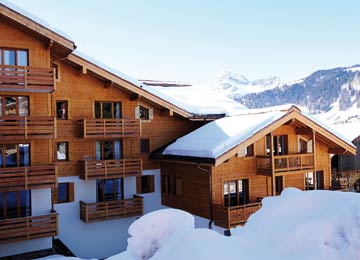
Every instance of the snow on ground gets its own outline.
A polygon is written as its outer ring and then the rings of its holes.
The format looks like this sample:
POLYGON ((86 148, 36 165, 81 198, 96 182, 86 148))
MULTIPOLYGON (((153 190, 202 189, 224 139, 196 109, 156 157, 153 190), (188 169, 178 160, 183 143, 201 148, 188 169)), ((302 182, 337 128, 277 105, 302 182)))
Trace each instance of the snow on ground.
POLYGON ((222 93, 206 87, 200 86, 172 87, 153 86, 147 85, 143 85, 142 87, 149 92, 195 115, 223 114, 230 115, 237 114, 239 110, 241 111, 247 108, 236 101, 227 97, 222 93))
MULTIPOLYGON (((164 227, 161 227, 162 219, 170 218, 185 219, 187 224, 191 222, 188 218, 188 214, 179 210, 170 214, 165 211, 158 212, 160 218, 149 217, 145 220, 137 222, 142 225, 136 233, 137 241, 143 244, 150 244, 154 241, 162 241, 162 245, 158 247, 158 251, 149 259, 156 260, 170 259, 174 260, 193 259, 245 259, 249 260, 270 259, 302 259, 351 260, 360 259, 360 194, 329 191, 301 191, 294 188, 289 188, 284 190, 281 196, 265 198, 261 209, 252 215, 246 225, 231 230, 233 236, 227 237, 208 229, 196 229, 187 225, 185 229, 179 229, 179 222, 173 221, 173 228, 170 222, 164 222, 164 227), (148 231, 140 232, 145 226, 153 228, 160 226, 162 231, 157 233, 150 237, 148 231), (164 232, 168 228, 177 232, 164 232)), ((112 257, 107 260, 115 260, 148 259, 134 257, 134 255, 143 255, 143 247, 128 247, 128 251, 112 257)), ((132 229, 136 231, 138 223, 134 223, 132 229)))

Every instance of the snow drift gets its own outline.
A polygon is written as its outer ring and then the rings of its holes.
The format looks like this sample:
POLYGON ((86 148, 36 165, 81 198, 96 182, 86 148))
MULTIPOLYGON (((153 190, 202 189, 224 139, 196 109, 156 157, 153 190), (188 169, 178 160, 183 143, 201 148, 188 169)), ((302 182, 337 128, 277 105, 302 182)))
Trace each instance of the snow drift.
POLYGON ((150 256, 152 260, 173 259, 287 259, 322 259, 331 260, 342 259, 351 260, 360 259, 360 195, 355 193, 345 193, 330 191, 301 191, 294 188, 287 188, 279 197, 268 197, 263 200, 263 207, 251 216, 247 224, 243 227, 238 227, 231 230, 232 236, 226 237, 214 231, 206 229, 195 229, 193 223, 189 218, 189 214, 182 211, 161 211, 153 212, 151 216, 145 216, 131 226, 130 234, 135 237, 129 239, 128 251, 110 259, 145 259, 150 256), (147 250, 152 241, 161 241, 157 246, 158 251, 147 250), (154 252, 153 257, 145 252, 154 252), (132 239, 136 240, 135 246, 132 245, 132 239), (169 223, 169 219, 175 219, 169 223))

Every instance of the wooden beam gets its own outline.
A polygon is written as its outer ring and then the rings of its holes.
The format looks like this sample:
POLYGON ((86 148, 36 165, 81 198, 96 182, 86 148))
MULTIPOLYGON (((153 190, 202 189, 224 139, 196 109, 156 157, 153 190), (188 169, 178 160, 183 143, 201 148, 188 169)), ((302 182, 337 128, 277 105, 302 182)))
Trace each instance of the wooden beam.
POLYGON ((47 50, 52 48, 54 44, 54 41, 51 39, 49 39, 45 44, 45 49, 47 49, 47 50))
POLYGON ((296 128, 295 131, 297 135, 312 135, 312 129, 310 128, 296 128))
POLYGON ((78 69, 78 76, 86 75, 87 73, 87 68, 84 66, 80 66, 82 67, 78 69))
POLYGON ((341 155, 345 153, 346 151, 344 149, 336 148, 329 148, 328 151, 330 154, 334 154, 341 155))
POLYGON ((139 94, 135 93, 131 94, 130 95, 129 100, 132 101, 134 101, 139 100, 140 96, 139 94))
POLYGON ((107 88, 115 86, 115 83, 112 81, 108 81, 104 83, 104 88, 107 88))
POLYGON ((312 131, 312 135, 313 143, 312 141, 313 157, 313 163, 314 167, 313 174, 314 183, 314 187, 315 191, 317 188, 316 171, 316 133, 314 129, 312 131))

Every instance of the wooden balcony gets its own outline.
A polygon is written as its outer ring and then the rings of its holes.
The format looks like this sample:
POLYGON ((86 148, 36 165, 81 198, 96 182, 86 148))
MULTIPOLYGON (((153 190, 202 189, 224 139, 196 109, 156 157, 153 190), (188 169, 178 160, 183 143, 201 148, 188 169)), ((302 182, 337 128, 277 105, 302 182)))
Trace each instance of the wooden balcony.
POLYGON ((221 205, 213 205, 213 213, 214 223, 218 226, 228 229, 240 225, 245 224, 248 219, 250 216, 252 214, 261 208, 261 203, 249 203, 251 204, 247 204, 239 206, 232 206, 228 207, 221 205))
POLYGON ((79 122, 80 134, 82 138, 115 138, 136 137, 140 137, 141 128, 140 125, 140 120, 134 119, 127 119, 123 118, 121 119, 81 119, 79 122))
POLYGON ((48 188, 53 188, 57 186, 57 170, 55 165, 41 165, 37 166, 17 167, 4 168, 0 168, 0 192, 16 191, 37 189, 48 188))
POLYGON ((81 162, 81 171, 80 178, 84 180, 111 179, 129 177, 132 176, 140 176, 142 171, 142 158, 126 158, 128 159, 112 160, 106 160, 84 161, 81 162))
POLYGON ((10 140, 19 139, 23 140, 36 139, 47 139, 56 138, 56 118, 50 117, 0 117, 0 136, 1 140, 10 140))
POLYGON ((54 212, 46 215, 33 216, 16 218, 0 220, 0 244, 4 244, 9 243, 29 240, 48 237, 57 236, 58 234, 58 213, 54 212))
MULTIPOLYGON (((274 174, 290 172, 299 172, 312 171, 314 168, 314 158, 312 153, 307 153, 305 154, 297 154, 287 155, 275 156, 273 157, 274 163, 274 174)), ((270 156, 257 156, 256 159, 257 169, 257 173, 260 174, 271 175, 273 174, 271 158, 270 156)))
POLYGON ((0 65, 0 91, 8 91, 31 92, 43 92, 47 93, 51 92, 55 90, 55 86, 54 69, 50 68, 37 68, 25 66, 20 66, 0 65))
POLYGON ((80 219, 86 223, 105 221, 114 219, 118 219, 131 217, 143 215, 143 197, 135 195, 130 199, 119 200, 99 202, 93 203, 87 203, 80 200, 80 219))

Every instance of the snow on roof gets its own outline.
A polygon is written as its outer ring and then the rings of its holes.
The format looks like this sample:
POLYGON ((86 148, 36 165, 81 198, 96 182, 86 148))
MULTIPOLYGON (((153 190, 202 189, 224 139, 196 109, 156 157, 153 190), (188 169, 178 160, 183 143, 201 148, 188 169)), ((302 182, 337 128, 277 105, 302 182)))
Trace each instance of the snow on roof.
POLYGON ((0 4, 1 4, 24 16, 45 28, 52 31, 57 34, 68 40, 73 41, 73 39, 68 35, 62 31, 56 28, 50 26, 50 24, 46 21, 21 8, 16 5, 5 0, 0 0, 0 4))
POLYGON ((122 79, 138 87, 142 88, 143 84, 139 81, 115 69, 90 56, 76 49, 76 50, 73 51, 73 54, 83 59, 92 63, 97 66, 122 79))
POLYGON ((286 114, 286 112, 280 111, 273 111, 273 112, 226 117, 213 121, 181 138, 177 139, 174 143, 168 146, 163 153, 165 155, 172 155, 198 157, 209 158, 216 158, 237 145, 244 141, 255 133, 272 123, 286 114))
MULTIPOLYGON (((210 158, 215 159, 243 142, 256 133, 287 114, 292 105, 281 106, 259 109, 249 109, 240 111, 238 115, 222 118, 207 124, 201 127, 181 138, 177 139, 174 143, 170 145, 163 151, 163 155, 189 156, 191 157, 210 158)), ((301 114, 302 114, 317 124, 331 133, 337 136, 353 147, 355 147, 352 142, 319 120, 316 119, 299 110, 301 114)))
POLYGON ((167 87, 155 86, 143 85, 143 89, 144 89, 157 96, 179 107, 188 112, 198 116, 204 115, 217 114, 233 115, 239 113, 239 111, 246 109, 246 108, 238 102, 227 97, 221 93, 205 87, 197 86, 175 87, 167 87))
POLYGON ((360 136, 360 122, 356 122, 352 123, 338 124, 330 125, 330 127, 334 129, 338 132, 345 136, 348 140, 354 140, 358 137, 360 136))

